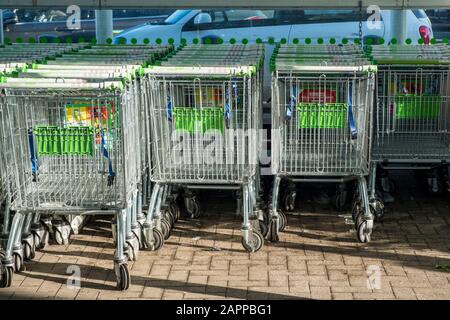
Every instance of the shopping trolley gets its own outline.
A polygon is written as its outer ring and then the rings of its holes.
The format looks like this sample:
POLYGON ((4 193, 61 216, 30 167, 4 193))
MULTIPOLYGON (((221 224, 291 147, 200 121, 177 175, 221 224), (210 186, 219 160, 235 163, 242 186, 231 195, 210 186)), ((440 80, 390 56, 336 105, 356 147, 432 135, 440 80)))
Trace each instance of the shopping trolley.
POLYGON ((269 236, 270 241, 278 241, 278 233, 283 230, 286 224, 285 216, 278 208, 280 183, 283 178, 292 183, 340 183, 334 201, 337 208, 342 208, 346 200, 345 184, 353 179, 358 181, 358 193, 354 205, 359 217, 356 226, 359 241, 365 242, 369 241, 373 225, 373 217, 369 204, 365 176, 369 173, 370 143, 375 68, 364 56, 362 50, 353 45, 338 46, 334 45, 281 45, 275 50, 272 68, 272 171, 275 176, 271 200, 269 236))
MULTIPOLYGON (((110 52, 109 61, 104 59, 101 63, 95 53, 80 57, 71 65, 72 57, 63 56, 23 72, 1 84, 2 135, 6 135, 4 148, 12 150, 5 160, 5 169, 13 174, 8 182, 11 186, 12 208, 16 213, 12 222, 2 268, 1 286, 11 285, 12 272, 22 270, 26 247, 21 244, 21 231, 30 229, 30 223, 39 223, 40 214, 60 216, 76 213, 85 215, 110 214, 116 217, 116 249, 114 263, 118 289, 128 289, 130 278, 126 260, 135 258, 136 251, 130 249, 130 232, 137 213, 138 193, 142 170, 140 137, 142 122, 139 94, 140 80, 130 76, 141 69, 141 59, 122 58, 110 52)), ((152 55, 146 54, 146 61, 152 55)), ((111 46, 104 51, 112 51, 111 46)))
MULTIPOLYGON (((15 76, 22 70, 34 64, 56 56, 65 53, 76 51, 86 46, 86 44, 42 44, 20 43, 15 43, 0 47, 0 80, 9 75, 15 76)), ((0 236, 0 249, 3 248, 8 237, 10 222, 10 201, 11 203, 8 180, 0 178, 0 209, 2 225, 0 236)), ((9 150, 3 150, 0 157, 9 152, 9 150)), ((4 176, 9 173, 2 168, 4 176)), ((28 242, 30 242, 30 237, 27 235, 28 242)))
POLYGON ((413 170, 420 177, 422 172, 427 173, 426 178, 429 192, 434 193, 440 192, 445 189, 450 190, 449 178, 450 142, 448 133, 450 121, 450 82, 449 78, 450 62, 450 51, 446 45, 425 46, 421 45, 392 45, 388 46, 372 46, 368 50, 378 67, 376 90, 376 105, 370 186, 372 200, 378 204, 377 217, 381 219, 384 213, 383 195, 395 193, 395 181, 389 178, 388 171, 393 170, 413 170))
MULTIPOLYGON (((134 72, 169 51, 172 46, 93 46, 88 49, 65 55, 55 60, 48 61, 44 64, 38 65, 24 73, 20 74, 17 79, 10 79, 9 82, 22 82, 26 80, 30 82, 58 81, 62 82, 79 83, 94 82, 100 79, 106 79, 120 81, 124 79, 124 74, 133 76, 134 72), (123 52, 134 53, 133 57, 126 56, 123 52), (73 59, 74 54, 77 58, 73 59)), ((142 183, 133 197, 137 202, 132 208, 131 223, 127 224, 127 253, 130 260, 135 260, 140 247, 142 247, 140 240, 140 226, 138 222, 144 219, 141 208, 142 183)), ((67 243, 70 232, 70 227, 61 220, 57 220, 57 225, 52 219, 50 227, 48 219, 41 218, 42 223, 33 224, 32 232, 37 238, 36 243, 42 243, 40 240, 53 229, 55 230, 57 243, 67 243), (41 224, 47 227, 43 231, 41 224)), ((136 99, 141 100, 135 105, 142 106, 145 100, 140 99, 142 81, 138 78, 134 87, 136 99)), ((144 117, 140 116, 140 128, 145 127, 144 117)), ((115 223, 113 223, 113 238, 116 239, 115 229, 115 223)), ((144 162, 148 160, 143 159, 141 167, 148 167, 144 162)), ((40 247, 46 246, 44 242, 40 247)), ((144 135, 138 135, 142 139, 144 135)))
POLYGON ((227 45, 192 45, 183 48, 158 66, 151 67, 147 71, 151 88, 151 102, 150 106, 152 162, 151 179, 156 183, 151 196, 149 210, 144 228, 145 240, 153 245, 161 219, 160 205, 164 203, 170 187, 182 187, 188 194, 185 198, 186 209, 196 218, 200 212, 200 204, 192 191, 201 189, 242 190, 243 196, 243 247, 250 252, 258 251, 263 246, 263 235, 257 230, 259 227, 255 220, 250 221, 256 197, 256 178, 258 174, 258 137, 261 126, 261 97, 263 49, 260 45, 239 46, 227 45), (257 224, 254 228, 252 222, 257 224))

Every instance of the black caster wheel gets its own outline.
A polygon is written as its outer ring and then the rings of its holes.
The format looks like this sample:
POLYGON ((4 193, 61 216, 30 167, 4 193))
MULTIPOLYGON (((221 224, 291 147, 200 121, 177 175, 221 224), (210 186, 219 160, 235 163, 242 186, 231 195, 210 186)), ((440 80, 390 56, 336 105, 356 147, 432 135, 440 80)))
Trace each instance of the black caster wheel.
POLYGON ((164 237, 163 233, 159 230, 155 228, 152 229, 154 241, 155 242, 151 243, 146 239, 146 237, 143 237, 143 241, 144 243, 146 248, 153 251, 159 250, 164 244, 164 237))
POLYGON ((264 239, 262 235, 258 231, 254 230, 248 242, 245 242, 243 238, 242 240, 242 244, 246 251, 250 252, 251 253, 256 252, 262 248, 264 241, 264 239))
POLYGON ((51 223, 53 223, 53 233, 55 242, 59 245, 66 245, 69 243, 71 232, 71 228, 69 224, 62 220, 55 220, 51 223))
POLYGON ((161 221, 161 231, 163 235, 164 239, 165 240, 166 240, 170 237, 171 229, 170 223, 164 218, 162 218, 161 221))
POLYGON ((169 205, 169 210, 172 214, 174 218, 175 222, 177 222, 179 220, 180 216, 180 209, 178 205, 175 201, 171 201, 169 205))
POLYGON ((368 223, 366 220, 362 219, 359 223, 356 229, 356 233, 358 241, 362 243, 366 243, 370 242, 371 238, 372 229, 368 227, 368 223))
POLYGON ((35 257, 35 245, 28 242, 23 242, 24 259, 29 261, 34 259, 35 257))
POLYGON ((360 213, 361 209, 361 204, 359 200, 355 201, 354 200, 352 207, 352 219, 355 223, 357 215, 360 213))
POLYGON ((175 218, 171 211, 167 209, 163 211, 163 217, 169 224, 171 230, 174 226, 175 222, 175 218))
POLYGON ((383 218, 385 214, 385 210, 384 203, 378 198, 374 198, 376 199, 371 199, 369 205, 370 203, 370 208, 374 216, 376 222, 377 221, 382 221, 383 218))
POLYGON ((0 276, 0 288, 6 288, 11 286, 14 270, 12 266, 8 266, 3 268, 2 273, 0 276))
POLYGON ((31 232, 32 233, 34 246, 36 250, 43 250, 46 246, 48 244, 49 238, 49 233, 47 229, 39 222, 32 225, 31 232))
POLYGON ((333 207, 339 212, 342 212, 345 208, 346 203, 347 199, 347 193, 345 192, 337 192, 333 198, 332 203, 333 203, 333 207))
POLYGON ((116 272, 117 284, 117 288, 122 291, 126 290, 129 288, 130 282, 130 276, 127 264, 121 264, 115 267, 117 268, 116 272))
POLYGON ((287 225, 287 219, 286 214, 280 211, 278 212, 279 218, 279 229, 278 227, 279 232, 283 232, 285 229, 287 225))
POLYGON ((364 220, 364 216, 365 212, 363 208, 361 206, 357 211, 355 215, 354 224, 355 230, 357 230, 360 223, 364 220))
POLYGON ((69 240, 69 239, 68 235, 66 238, 60 231, 56 230, 54 232, 54 239, 57 245, 63 245, 68 244, 69 240))
POLYGON ((388 180, 385 183, 381 182, 381 190, 384 192, 388 193, 392 195, 395 194, 397 189, 396 184, 394 180, 390 178, 383 178, 388 180))
POLYGON ((22 255, 18 253, 13 253, 14 269, 15 272, 17 273, 21 272, 25 270, 24 260, 22 255))
POLYGON ((267 236, 268 232, 268 230, 269 230, 266 222, 264 221, 259 220, 259 225, 260 231, 263 237, 265 238, 267 236))
POLYGON ((431 178, 430 180, 429 178, 427 185, 427 189, 429 194, 433 195, 441 193, 442 189, 443 189, 441 181, 437 180, 437 178, 431 178), (436 181, 432 181, 435 179, 436 179, 436 181))
POLYGON ((293 211, 295 207, 296 193, 295 189, 290 191, 288 191, 283 198, 283 207, 285 211, 290 212, 288 211, 293 211))
POLYGON ((155 243, 154 242, 153 250, 159 250, 164 244, 164 236, 161 232, 160 230, 156 229, 153 230, 154 235, 155 243))
POLYGON ((277 219, 271 219, 269 225, 269 227, 268 240, 272 242, 278 242, 279 240, 279 219, 277 224, 277 219))
POLYGON ((187 210, 188 213, 191 219, 196 219, 200 217, 200 208, 199 204, 197 200, 192 198, 188 200, 189 204, 187 210))

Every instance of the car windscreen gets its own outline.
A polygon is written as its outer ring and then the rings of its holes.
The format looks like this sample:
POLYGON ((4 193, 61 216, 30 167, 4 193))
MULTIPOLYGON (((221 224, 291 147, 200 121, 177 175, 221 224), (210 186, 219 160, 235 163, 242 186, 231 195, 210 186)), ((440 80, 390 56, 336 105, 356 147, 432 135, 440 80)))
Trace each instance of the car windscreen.
POLYGON ((164 21, 164 24, 175 24, 178 22, 188 14, 192 10, 177 10, 164 21))

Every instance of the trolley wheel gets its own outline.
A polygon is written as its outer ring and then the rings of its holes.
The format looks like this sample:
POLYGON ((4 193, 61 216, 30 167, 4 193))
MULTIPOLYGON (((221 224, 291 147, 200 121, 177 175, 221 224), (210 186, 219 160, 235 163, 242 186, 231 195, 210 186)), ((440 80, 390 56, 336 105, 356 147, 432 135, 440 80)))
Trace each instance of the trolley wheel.
POLYGON ((433 184, 435 183, 430 183, 429 179, 428 181, 427 186, 428 193, 431 194, 437 194, 441 193, 442 189, 443 189, 441 181, 440 181, 436 178, 432 178, 432 180, 436 179, 436 185, 433 184))
POLYGON ((161 231, 155 228, 153 231, 153 235, 155 240, 153 248, 153 250, 159 250, 164 244, 164 236, 161 231))
POLYGON ((33 260, 35 257, 35 248, 34 241, 33 244, 31 244, 28 242, 23 242, 23 246, 24 258, 26 260, 33 260))
POLYGON ((296 193, 296 191, 294 190, 289 190, 285 195, 283 199, 283 206, 285 211, 290 212, 288 211, 293 211, 295 207, 296 193))
POLYGON ((337 192, 333 198, 333 202, 332 202, 335 209, 340 212, 344 210, 346 203, 347 199, 347 195, 346 192, 337 192))
POLYGON ((55 242, 59 245, 63 245, 64 244, 64 240, 62 234, 57 230, 55 230, 54 234, 54 238, 55 242))
POLYGON ((162 218, 161 221, 161 231, 163 235, 164 239, 165 240, 166 240, 170 237, 171 229, 170 223, 164 218, 162 218))
POLYGON ((117 271, 116 277, 117 283, 117 288, 122 291, 126 290, 129 288, 130 282, 130 274, 128 269, 128 265, 124 263, 117 265, 118 270, 117 271))
POLYGON ((65 245, 69 243, 70 235, 70 226, 66 225, 61 225, 63 226, 54 226, 54 238, 55 242, 59 245, 65 245))
POLYGON ((14 270, 12 266, 8 266, 3 268, 2 273, 0 277, 0 288, 6 288, 11 286, 14 270))
POLYGON ((372 229, 368 227, 368 223, 366 220, 362 219, 358 225, 356 231, 358 241, 362 243, 366 243, 370 242, 371 238, 372 229))
POLYGON ((265 238, 267 235, 269 230, 268 229, 267 223, 264 221, 259 220, 259 225, 260 231, 263 237, 265 238))
POLYGON ((360 213, 361 209, 361 204, 359 200, 357 200, 353 202, 352 209, 352 219, 355 223, 358 214, 360 213))
POLYGON ((172 214, 174 218, 175 222, 177 222, 179 220, 180 216, 180 209, 178 205, 175 201, 171 201, 169 204, 169 210, 172 214))
POLYGON ((175 218, 171 211, 167 209, 163 211, 163 217, 169 224, 171 230, 174 226, 175 222, 175 218))
POLYGON ((376 221, 381 221, 383 218, 385 214, 385 210, 384 203, 378 198, 373 198, 375 199, 371 199, 369 204, 372 212, 376 221))
POLYGON ((355 214, 354 224, 355 230, 357 230, 360 223, 364 220, 364 216, 365 212, 363 208, 361 207, 358 208, 355 214))
POLYGON ((14 269, 16 273, 17 273, 21 272, 25 270, 25 267, 23 257, 22 255, 16 252, 14 252, 13 255, 14 269))
POLYGON ((287 218, 285 213, 281 211, 278 212, 279 218, 279 226, 278 230, 279 232, 283 232, 285 229, 287 225, 287 218))
POLYGON ((193 198, 188 198, 189 204, 186 209, 190 217, 190 218, 195 219, 200 217, 200 206, 198 200, 197 200, 193 198))
POLYGON ((382 191, 383 191, 392 195, 393 194, 395 194, 397 189, 396 184, 394 180, 390 178, 388 178, 388 181, 387 186, 383 186, 383 183, 381 186, 382 191))
POLYGON ((255 230, 253 230, 251 240, 250 238, 248 242, 245 242, 244 237, 242 240, 242 244, 246 251, 250 252, 251 253, 256 252, 262 248, 264 241, 264 239, 261 233, 255 230))
MULTIPOLYGON (((279 237, 278 233, 279 231, 279 227, 277 227, 276 219, 271 219, 269 223, 269 232, 268 237, 269 235, 269 241, 273 242, 277 242, 279 241, 279 237)), ((279 222, 279 219, 278 220, 279 222)))

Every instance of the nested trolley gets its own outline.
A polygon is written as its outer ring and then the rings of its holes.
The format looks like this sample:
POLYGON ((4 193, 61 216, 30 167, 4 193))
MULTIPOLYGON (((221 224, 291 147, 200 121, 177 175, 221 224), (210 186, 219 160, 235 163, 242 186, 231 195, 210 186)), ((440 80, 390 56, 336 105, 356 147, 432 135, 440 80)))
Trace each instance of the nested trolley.
MULTIPOLYGON (((388 170, 398 170, 413 169, 420 178, 420 172, 429 172, 426 176, 428 189, 432 194, 450 188, 449 178, 450 144, 449 130, 450 120, 450 51, 447 46, 439 45, 428 46, 416 45, 391 45, 389 46, 372 46, 369 52, 378 66, 378 71, 376 89, 376 100, 375 125, 370 184, 371 196, 383 208, 382 199, 384 193, 395 193, 395 182, 388 177, 388 170)), ((378 214, 381 218, 385 211, 379 210, 378 214)))
MULTIPOLYGON (((297 45, 281 45, 275 52, 272 77, 272 170, 275 175, 271 207, 271 229, 270 236, 276 240, 278 236, 277 232, 284 227, 284 217, 278 209, 278 202, 280 183, 283 178, 291 182, 337 182, 343 185, 349 180, 358 180, 358 200, 353 204, 359 215, 359 221, 356 225, 359 240, 363 242, 369 241, 373 225, 373 217, 369 205, 367 187, 365 176, 369 174, 370 144, 374 83, 374 68, 358 47, 351 45, 346 46, 324 45, 313 46, 297 45)), ((340 186, 336 199, 337 207, 343 207, 346 196, 344 188, 340 186)), ((287 195, 288 201, 292 201, 293 195, 287 195)))
MULTIPOLYGON (((142 175, 141 142, 142 122, 147 120, 142 114, 141 82, 133 75, 154 56, 149 46, 133 59, 115 51, 114 47, 108 46, 64 55, 43 65, 34 65, 31 69, 23 70, 0 85, 2 92, 0 100, 2 149, 9 151, 4 154, 3 162, 12 200, 11 207, 15 212, 2 263, 1 286, 10 286, 13 270, 22 271, 24 255, 31 260, 34 255, 34 244, 41 245, 40 231, 35 229, 33 242, 23 239, 22 233, 32 230, 32 226, 40 224, 41 215, 64 216, 75 213, 86 215, 109 214, 116 216, 116 248, 114 263, 118 288, 122 290, 129 288, 130 278, 127 265, 127 259, 134 259, 140 244, 134 239, 140 235, 140 230, 135 234, 131 233, 139 205, 138 196, 142 175)), ((163 53, 165 49, 161 47, 158 52, 163 53)))
POLYGON ((150 108, 152 163, 151 178, 156 184, 153 190, 144 231, 149 242, 154 238, 153 230, 157 229, 161 203, 164 203, 168 186, 182 187, 187 193, 185 200, 186 206, 191 215, 198 216, 200 209, 198 200, 190 191, 201 189, 234 189, 243 191, 243 246, 250 252, 259 250, 263 243, 263 238, 259 231, 251 226, 250 218, 257 193, 255 186, 259 170, 258 160, 259 132, 262 124, 261 105, 261 97, 263 49, 262 45, 194 45, 185 47, 159 66, 155 66, 147 70, 151 91, 151 101, 150 108))

